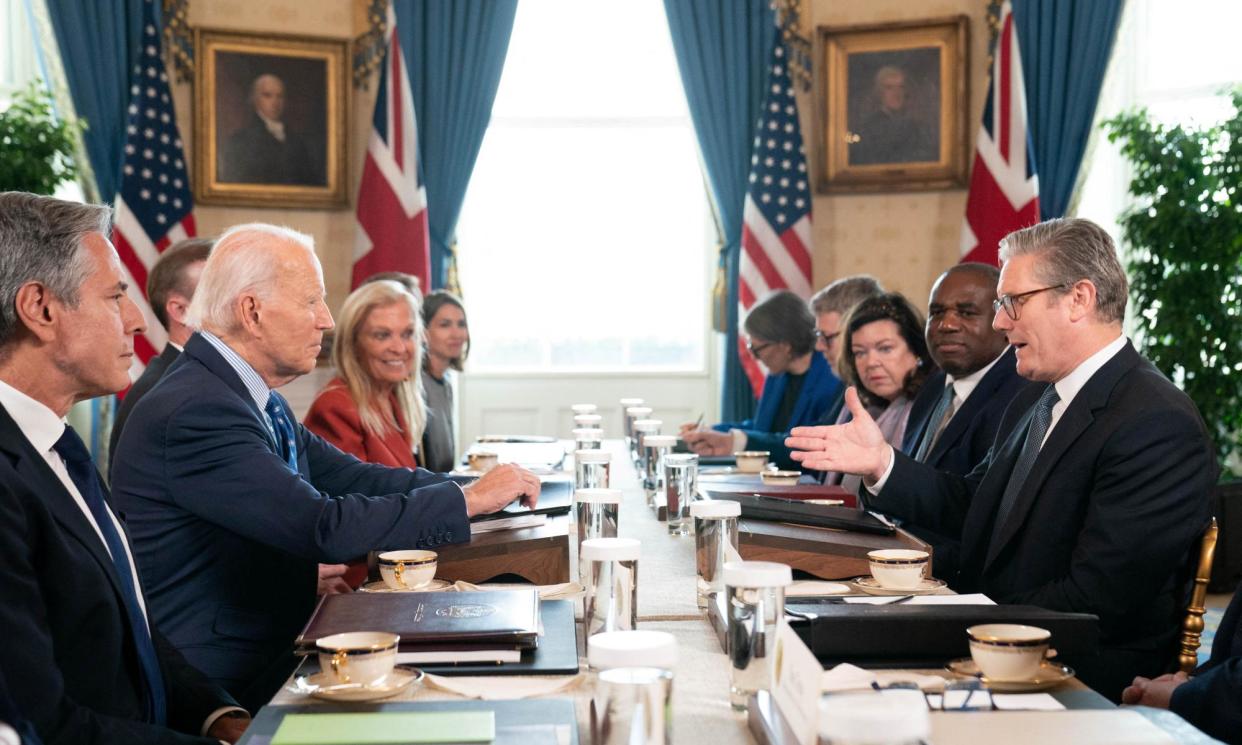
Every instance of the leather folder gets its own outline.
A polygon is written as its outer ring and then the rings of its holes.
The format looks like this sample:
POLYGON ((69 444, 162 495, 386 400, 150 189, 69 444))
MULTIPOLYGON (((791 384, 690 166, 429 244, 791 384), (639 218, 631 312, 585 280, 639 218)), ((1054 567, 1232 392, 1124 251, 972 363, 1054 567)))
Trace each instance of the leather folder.
POLYGON ((1056 649, 1059 657, 1081 657, 1093 654, 1099 644, 1098 616, 1090 614, 1059 612, 1033 606, 1013 605, 905 605, 829 604, 802 607, 790 602, 789 608, 814 616, 809 620, 792 618, 790 625, 825 666, 844 662, 873 667, 939 667, 949 660, 970 656, 966 629, 977 624, 1008 623, 1032 625, 1051 631, 1051 648, 1056 649))
MULTIPOLYGON (((766 486, 761 490, 750 490, 743 492, 719 490, 714 485, 709 489, 705 489, 704 493, 709 499, 729 500, 741 503, 741 518, 797 524, 882 535, 893 535, 896 529, 892 524, 880 520, 868 512, 847 506, 807 504, 803 500, 809 498, 795 499, 767 495, 777 489, 796 489, 809 487, 782 487, 766 486)), ((827 495, 815 498, 835 498, 827 495)))

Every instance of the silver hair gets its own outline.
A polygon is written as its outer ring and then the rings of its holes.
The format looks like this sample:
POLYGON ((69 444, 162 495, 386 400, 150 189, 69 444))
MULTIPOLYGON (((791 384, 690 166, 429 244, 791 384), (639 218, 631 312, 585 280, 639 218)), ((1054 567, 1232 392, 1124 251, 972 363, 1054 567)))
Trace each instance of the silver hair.
POLYGON ((1079 218, 1056 218, 1010 233, 999 243, 999 256, 1003 263, 1017 256, 1034 255, 1040 260, 1035 264, 1035 276, 1047 286, 1070 286, 1084 279, 1092 282, 1096 290, 1096 313, 1100 321, 1118 324, 1124 319, 1128 296, 1128 282, 1111 237, 1104 229, 1090 220, 1079 218))
POLYGON ((80 301, 79 292, 92 267, 86 252, 81 250, 86 235, 97 232, 109 236, 113 210, 107 206, 77 203, 21 192, 0 192, 0 348, 6 347, 15 339, 20 323, 15 306, 19 288, 32 281, 45 286, 50 293, 71 307, 76 307, 80 301))
POLYGON ((251 223, 232 227, 223 233, 216 242, 199 279, 199 283, 187 313, 187 325, 195 329, 206 330, 218 335, 235 331, 240 325, 235 306, 239 297, 248 292, 267 298, 277 281, 280 267, 277 253, 269 249, 276 245, 292 243, 304 248, 322 275, 322 270, 314 251, 314 242, 310 236, 285 227, 261 223, 251 223))
POLYGON ((811 306, 814 313, 818 315, 834 312, 844 315, 859 303, 867 298, 883 294, 884 290, 879 281, 870 275, 860 274, 837 279, 816 293, 811 300, 811 306))

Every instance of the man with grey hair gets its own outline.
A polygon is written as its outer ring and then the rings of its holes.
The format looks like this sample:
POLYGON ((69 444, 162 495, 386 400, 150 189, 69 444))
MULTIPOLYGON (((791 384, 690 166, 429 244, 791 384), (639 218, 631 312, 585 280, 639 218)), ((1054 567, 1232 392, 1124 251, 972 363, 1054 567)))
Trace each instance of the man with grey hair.
POLYGON ((245 126, 233 132, 218 155, 218 169, 220 180, 235 183, 254 183, 322 186, 326 184, 320 148, 312 147, 304 136, 294 127, 289 126, 285 119, 286 102, 284 81, 273 73, 258 75, 251 83, 249 97, 252 113, 245 126))
POLYGON ((109 239, 111 212, 107 207, 71 203, 24 193, 0 193, 0 598, 1 680, 8 680, 15 707, 46 743, 215 743, 238 740, 250 719, 227 694, 190 665, 161 635, 132 558, 133 549, 84 443, 63 420, 73 402, 114 393, 128 384, 134 334, 144 331, 141 313, 127 295, 122 265, 109 239))
POLYGON ((1069 661, 1084 681, 1115 701, 1134 676, 1155 677, 1172 665, 1185 600, 1188 559, 1210 517, 1210 491, 1218 472, 1208 433, 1193 403, 1133 348, 1121 332, 1128 287, 1111 238, 1098 225, 1082 219, 1056 219, 1010 234, 1001 243, 1002 268, 992 322, 1015 349, 1018 374, 1042 384, 1021 391, 1007 410, 989 455, 967 476, 956 475, 921 464, 887 445, 852 389, 846 398, 855 420, 843 426, 796 429, 788 442, 796 459, 808 467, 862 474, 874 507, 962 542, 957 568, 945 578, 958 592, 984 592, 995 600, 1098 615, 1101 635, 1099 655, 1069 661))
MULTIPOLYGON (((837 367, 841 350, 841 338, 843 319, 857 304, 870 297, 881 295, 884 291, 879 281, 870 275, 860 274, 837 279, 816 293, 811 299, 811 308, 816 318, 815 331, 816 348, 823 355, 835 377, 843 377, 837 367)), ((830 424, 838 423, 844 404, 845 387, 841 386, 819 423, 830 424)))
POLYGON ((154 617, 185 656, 245 704, 258 707, 268 701, 293 669, 292 643, 314 608, 318 562, 341 563, 376 549, 429 548, 470 541, 470 516, 496 510, 519 498, 532 505, 539 494, 539 478, 514 465, 502 465, 463 489, 442 474, 361 463, 302 427, 276 389, 314 368, 324 332, 334 325, 325 302, 322 271, 309 236, 271 225, 255 224, 231 228, 215 243, 190 308, 190 324, 199 328, 165 378, 136 407, 118 445, 112 474, 117 505, 126 511, 154 617))

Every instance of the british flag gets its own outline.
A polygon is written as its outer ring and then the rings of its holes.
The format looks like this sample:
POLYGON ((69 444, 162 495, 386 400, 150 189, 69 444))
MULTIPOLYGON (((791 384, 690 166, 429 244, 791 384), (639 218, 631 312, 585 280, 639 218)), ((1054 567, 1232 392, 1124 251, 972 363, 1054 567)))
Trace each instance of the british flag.
POLYGON ((395 13, 390 2, 387 13, 387 49, 382 69, 371 134, 358 195, 356 238, 351 286, 356 287, 370 275, 384 271, 402 271, 418 277, 424 290, 430 288, 430 258, 425 189, 422 177, 413 101, 407 67, 398 37, 395 13))
MULTIPOLYGON (((741 257, 739 267, 739 317, 743 317, 756 302, 772 291, 786 289, 809 298, 811 287, 811 200, 809 194, 806 162, 795 97, 778 31, 769 73, 763 108, 753 145, 748 188, 744 203, 741 257)), ((738 355, 756 396, 762 391, 763 375, 756 360, 747 352, 744 339, 739 335, 738 355)))
POLYGON ((1026 101, 1019 43, 1013 24, 1011 2, 1002 5, 999 35, 992 65, 990 89, 976 143, 976 150, 961 240, 961 260, 998 265, 998 243, 1007 233, 1039 222, 1038 182, 1027 125, 1026 101))
POLYGON ((160 33, 155 21, 154 0, 145 0, 143 7, 142 51, 131 75, 130 98, 127 114, 127 135, 121 185, 116 204, 113 242, 128 276, 131 296, 142 311, 146 321, 146 331, 135 338, 135 360, 131 375, 136 379, 150 358, 159 353, 167 341, 166 332, 153 313, 145 294, 148 272, 165 249, 173 243, 196 234, 184 155, 162 54, 160 33))

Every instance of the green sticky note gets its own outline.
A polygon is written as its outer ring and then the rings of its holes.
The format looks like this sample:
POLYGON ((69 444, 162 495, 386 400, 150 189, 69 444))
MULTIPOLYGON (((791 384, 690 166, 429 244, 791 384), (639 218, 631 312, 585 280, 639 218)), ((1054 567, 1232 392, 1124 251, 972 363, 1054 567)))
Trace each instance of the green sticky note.
POLYGON ((295 714, 285 716, 271 741, 271 745, 412 745, 430 743, 468 743, 491 742, 495 737, 494 712, 486 710, 474 711, 453 711, 295 714))

